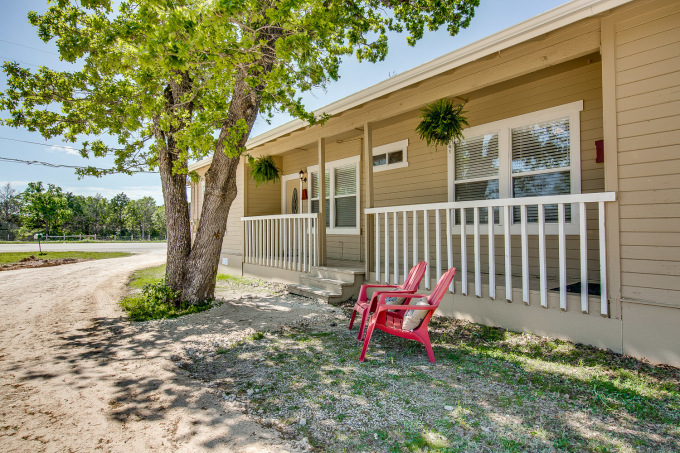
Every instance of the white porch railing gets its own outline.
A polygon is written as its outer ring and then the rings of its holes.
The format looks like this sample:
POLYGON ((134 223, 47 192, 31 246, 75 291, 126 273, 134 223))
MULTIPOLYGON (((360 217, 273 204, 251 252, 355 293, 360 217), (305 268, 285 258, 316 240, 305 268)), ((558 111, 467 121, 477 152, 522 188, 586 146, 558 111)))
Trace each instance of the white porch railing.
MULTIPOLYGON (((601 315, 608 315, 605 233, 605 202, 615 201, 616 193, 600 193, 424 204, 365 209, 366 223, 373 222, 375 251, 374 264, 376 279, 389 283, 400 283, 401 266, 405 277, 410 267, 409 254, 414 265, 423 259, 428 264, 425 277, 425 287, 430 290, 431 268, 435 268, 437 280, 441 276, 443 260, 448 268, 457 267, 461 293, 468 295, 468 236, 473 237, 474 281, 474 295, 482 297, 482 260, 481 251, 482 237, 486 235, 488 243, 488 290, 490 299, 496 299, 496 235, 504 236, 505 298, 511 302, 513 298, 512 271, 512 235, 521 237, 521 274, 522 300, 529 305, 529 236, 538 235, 538 246, 540 305, 547 308, 548 304, 546 235, 555 235, 557 239, 559 278, 559 301, 561 310, 567 310, 567 235, 579 236, 581 311, 588 313, 588 227, 587 222, 588 204, 597 209, 600 277, 601 315), (454 263, 454 236, 460 236, 460 262, 454 263), (434 219, 434 232, 429 224, 434 219), (446 235, 442 242, 442 229, 446 235), (422 248, 418 242, 422 237, 422 248)), ((450 292, 456 290, 452 281, 450 292)))
POLYGON ((319 250, 318 231, 319 220, 318 214, 293 214, 289 215, 280 215, 249 217, 240 218, 244 223, 244 259, 246 263, 292 270, 302 272, 311 272, 311 267, 318 265, 319 250))

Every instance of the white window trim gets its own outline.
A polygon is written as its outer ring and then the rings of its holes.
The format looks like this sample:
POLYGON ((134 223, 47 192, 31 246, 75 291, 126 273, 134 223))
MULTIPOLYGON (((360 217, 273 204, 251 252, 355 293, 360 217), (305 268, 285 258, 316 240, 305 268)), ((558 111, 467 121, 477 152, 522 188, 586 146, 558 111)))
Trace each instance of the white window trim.
POLYGON ((400 168, 408 167, 407 151, 408 145, 408 138, 400 141, 378 146, 372 148, 372 155, 375 156, 381 154, 386 154, 390 152, 401 151, 403 152, 403 158, 402 162, 390 164, 387 163, 383 165, 373 166, 373 173, 400 168))
MULTIPOLYGON (((360 191, 361 186, 360 179, 360 155, 324 163, 325 169, 330 170, 340 167, 348 166, 354 164, 356 168, 357 181, 356 182, 356 195, 357 199, 356 208, 356 215, 357 225, 355 228, 333 227, 335 223, 335 211, 333 202, 335 195, 335 179, 333 176, 334 172, 330 171, 331 176, 329 183, 331 193, 327 194, 331 201, 329 204, 331 208, 330 211, 330 225, 326 230, 327 234, 332 235, 359 235, 361 222, 360 211, 361 200, 360 191)), ((319 172, 319 165, 315 165, 307 167, 307 171, 310 184, 310 190, 308 204, 308 212, 312 214, 311 180, 311 172, 319 172)))
POLYGON ((281 212, 282 214, 286 212, 286 206, 287 202, 286 197, 286 182, 292 180, 297 179, 299 180, 298 200, 299 204, 299 213, 302 213, 302 197, 302 181, 298 179, 300 179, 299 173, 292 174, 286 175, 281 176, 281 212))
MULTIPOLYGON (((498 133, 499 160, 499 199, 512 198, 512 169, 511 160, 512 142, 511 129, 533 123, 541 122, 563 117, 570 117, 570 176, 571 194, 581 194, 581 186, 580 113, 583 109, 583 100, 570 103, 472 127, 464 130, 464 137, 471 137, 494 133, 498 133)), ((451 143, 448 148, 447 157, 448 175, 447 179, 448 189, 448 202, 455 202, 455 145, 451 143)), ((566 222, 567 233, 576 234, 579 223, 578 209, 571 209, 571 222, 566 222)), ((519 225, 512 225, 512 234, 519 233, 519 225)), ((546 224, 546 231, 550 232, 557 225, 546 224)), ((538 226, 532 224, 528 226, 531 231, 538 226)), ((501 217, 501 225, 504 223, 501 217)), ((469 224, 466 230, 470 229, 469 224)))

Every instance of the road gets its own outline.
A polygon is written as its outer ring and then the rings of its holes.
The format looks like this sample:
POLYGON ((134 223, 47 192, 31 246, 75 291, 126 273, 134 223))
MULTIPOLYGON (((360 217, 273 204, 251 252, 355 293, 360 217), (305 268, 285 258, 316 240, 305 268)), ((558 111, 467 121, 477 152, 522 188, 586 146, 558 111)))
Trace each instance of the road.
MULTIPOLYGON (((47 244, 47 250, 73 250, 130 251, 136 254, 130 257, 90 261, 53 267, 17 270, 0 272, 0 420, 0 452, 17 452, 107 451, 114 452, 163 451, 209 451, 260 452, 293 450, 276 431, 258 424, 174 363, 171 358, 186 334, 159 322, 131 324, 122 314, 117 302, 125 295, 127 278, 134 270, 161 264, 165 259, 165 243, 105 244, 47 244)), ((0 251, 32 251, 33 244, 21 245, 0 245, 0 251)))

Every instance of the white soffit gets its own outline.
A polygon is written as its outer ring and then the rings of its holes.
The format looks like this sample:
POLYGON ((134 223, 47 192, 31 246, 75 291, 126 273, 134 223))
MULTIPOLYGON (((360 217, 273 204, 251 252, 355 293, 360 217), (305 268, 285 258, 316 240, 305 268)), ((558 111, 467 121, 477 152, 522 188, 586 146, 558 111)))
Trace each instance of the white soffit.
MULTIPOLYGON (((325 113, 333 116, 352 108, 437 75, 560 28, 583 19, 591 17, 633 1, 634 0, 575 0, 544 13, 428 62, 330 104, 314 112, 317 116, 325 113)), ((307 126, 306 122, 296 119, 248 140, 246 147, 250 149, 307 126)), ((190 166, 195 169, 208 163, 211 159, 205 159, 190 166)))

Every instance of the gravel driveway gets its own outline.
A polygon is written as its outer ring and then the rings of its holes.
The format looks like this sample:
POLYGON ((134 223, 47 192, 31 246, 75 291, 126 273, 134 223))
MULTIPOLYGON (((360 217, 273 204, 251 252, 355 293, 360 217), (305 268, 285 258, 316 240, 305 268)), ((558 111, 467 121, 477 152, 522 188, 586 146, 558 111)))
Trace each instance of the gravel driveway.
MULTIPOLYGON (((295 450, 296 445, 283 440, 277 431, 263 427, 241 412, 237 405, 220 398, 169 360, 186 334, 174 324, 168 322, 131 324, 123 317, 117 303, 124 294, 126 280, 134 270, 161 264, 165 259, 165 244, 47 244, 47 250, 67 250, 132 251, 138 253, 132 257, 90 261, 56 267, 7 271, 0 274, 0 433, 0 451, 126 451, 247 451, 258 452, 295 450)), ((33 245, 0 245, 0 251, 22 250, 33 245)))

